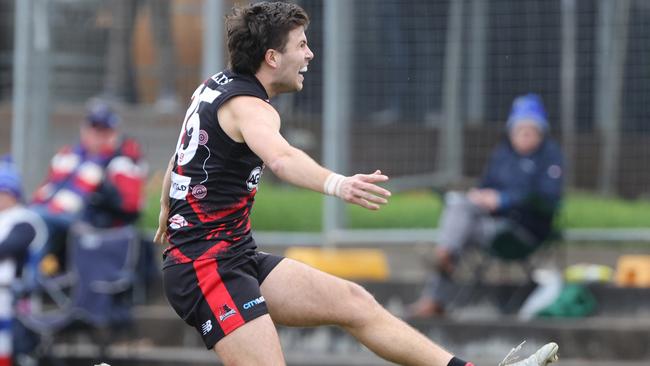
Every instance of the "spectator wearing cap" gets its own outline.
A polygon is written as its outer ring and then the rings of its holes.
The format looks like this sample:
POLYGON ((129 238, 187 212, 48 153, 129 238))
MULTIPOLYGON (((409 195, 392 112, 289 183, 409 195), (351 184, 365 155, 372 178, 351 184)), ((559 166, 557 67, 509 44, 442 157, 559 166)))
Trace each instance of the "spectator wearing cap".
POLYGON ((551 233, 553 217, 562 197, 563 157, 559 146, 548 137, 549 124, 541 98, 535 94, 528 94, 515 98, 506 125, 506 138, 494 149, 479 185, 467 192, 449 192, 445 194, 445 206, 438 225, 439 233, 434 254, 434 269, 420 298, 409 307, 409 316, 414 317, 424 317, 443 314, 454 291, 452 276, 455 267, 466 249, 472 245, 487 249, 496 237, 507 231, 512 233, 533 249, 551 233))
POLYGON ((108 104, 98 101, 91 101, 85 119, 80 127, 80 138, 77 144, 64 146, 53 156, 45 182, 35 192, 31 207, 42 216, 47 224, 50 234, 49 247, 51 252, 55 254, 59 263, 64 263, 65 243, 66 235, 71 224, 79 220, 101 228, 115 227, 131 223, 136 220, 142 206, 142 191, 146 170, 141 155, 139 145, 134 139, 122 136, 119 131, 120 119, 108 104))
POLYGON ((44 245, 47 234, 44 224, 39 216, 24 207, 22 200, 21 180, 17 171, 8 157, 1 157, 0 162, 0 346, 0 365, 10 365, 13 351, 12 344, 13 293, 11 287, 15 281, 16 277, 22 276, 26 277, 32 268, 25 266, 32 257, 29 253, 39 253, 44 245))

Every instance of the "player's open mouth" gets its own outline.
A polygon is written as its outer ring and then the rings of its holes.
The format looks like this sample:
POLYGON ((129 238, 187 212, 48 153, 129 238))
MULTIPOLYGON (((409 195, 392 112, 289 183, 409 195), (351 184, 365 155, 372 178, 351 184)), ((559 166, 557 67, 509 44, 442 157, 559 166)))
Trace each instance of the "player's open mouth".
POLYGON ((308 71, 308 66, 306 65, 299 70, 300 73, 304 73, 308 71))

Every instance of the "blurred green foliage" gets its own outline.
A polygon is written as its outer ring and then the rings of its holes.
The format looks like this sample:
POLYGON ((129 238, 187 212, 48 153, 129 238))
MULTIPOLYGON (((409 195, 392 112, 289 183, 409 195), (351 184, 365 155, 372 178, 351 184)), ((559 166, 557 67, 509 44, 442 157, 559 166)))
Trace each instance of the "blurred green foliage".
MULTIPOLYGON (((252 215, 252 225, 255 230, 299 231, 320 231, 321 225, 323 195, 318 193, 282 185, 266 184, 260 185, 252 215)), ((650 226, 650 200, 625 200, 614 198, 608 198, 584 192, 571 192, 566 195, 559 218, 559 226, 566 228, 637 228, 650 226)), ((441 200, 435 192, 422 190, 395 194, 387 205, 378 211, 369 211, 356 206, 348 206, 350 228, 435 228, 441 211, 441 200)), ((146 209, 141 220, 141 226, 149 229, 157 227, 159 204, 159 191, 150 188, 146 209)))

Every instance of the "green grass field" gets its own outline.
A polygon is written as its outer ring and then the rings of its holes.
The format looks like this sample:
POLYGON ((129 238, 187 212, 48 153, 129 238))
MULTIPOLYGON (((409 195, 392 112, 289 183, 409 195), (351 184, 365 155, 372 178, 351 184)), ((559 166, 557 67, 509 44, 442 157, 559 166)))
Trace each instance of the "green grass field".
MULTIPOLYGON (((320 231, 323 196, 317 193, 290 187, 265 183, 260 185, 252 215, 252 224, 255 230, 301 231, 320 231)), ((559 220, 560 225, 565 228, 637 228, 650 226, 650 201, 644 200, 629 201, 612 198, 604 198, 593 194, 578 192, 571 192, 566 196, 559 220)), ((414 191, 394 195, 388 204, 379 211, 370 211, 354 206, 348 206, 350 228, 432 228, 436 227, 441 208, 441 203, 438 196, 428 191, 414 191)), ((157 226, 159 191, 149 192, 147 206, 141 222, 142 227, 153 228, 157 226)))

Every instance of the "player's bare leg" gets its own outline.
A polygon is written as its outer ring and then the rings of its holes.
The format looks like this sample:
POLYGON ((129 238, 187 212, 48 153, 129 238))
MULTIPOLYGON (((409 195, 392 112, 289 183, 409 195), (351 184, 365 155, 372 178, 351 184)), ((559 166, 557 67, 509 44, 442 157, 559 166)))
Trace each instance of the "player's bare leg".
POLYGON ((262 284, 261 289, 273 321, 281 325, 297 326, 339 325, 376 354, 389 361, 403 365, 435 365, 446 366, 452 357, 450 353, 434 343, 416 330, 384 309, 366 290, 356 284, 325 273, 291 259, 284 259, 269 275, 262 284))
POLYGON ((268 314, 266 314, 251 321, 238 328, 217 342, 214 349, 220 359, 225 366, 255 365, 284 366, 285 362, 277 332, 272 320, 268 314))

